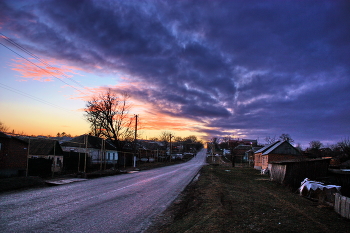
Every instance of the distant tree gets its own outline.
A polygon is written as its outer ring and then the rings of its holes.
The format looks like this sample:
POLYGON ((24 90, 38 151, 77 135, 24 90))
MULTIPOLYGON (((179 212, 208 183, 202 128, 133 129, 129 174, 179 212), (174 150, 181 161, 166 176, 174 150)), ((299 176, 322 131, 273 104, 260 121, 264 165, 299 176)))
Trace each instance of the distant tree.
POLYGON ((148 140, 154 141, 158 141, 160 140, 156 137, 152 137, 148 140))
POLYGON ((223 137, 222 138, 221 143, 219 145, 220 149, 229 149, 229 142, 231 138, 230 136, 225 136, 223 137))
POLYGON ((289 134, 281 134, 279 138, 280 139, 284 141, 289 141, 287 142, 293 143, 294 141, 289 134))
POLYGON ((198 151, 204 147, 204 143, 200 140, 195 135, 192 135, 188 136, 183 139, 183 143, 186 148, 193 148, 197 151, 198 151))
POLYGON ((59 131, 56 136, 57 137, 71 137, 71 134, 67 134, 66 132, 59 133, 59 131))
POLYGON ((1 132, 5 132, 9 130, 9 128, 4 124, 0 121, 0 130, 1 132))
POLYGON ((319 141, 311 141, 309 144, 309 149, 314 150, 318 150, 324 145, 319 141))
POLYGON ((198 140, 196 136, 195 135, 191 135, 184 138, 184 140, 185 142, 190 143, 196 143, 198 140))
POLYGON ((178 136, 174 138, 174 141, 179 142, 183 142, 184 140, 182 137, 178 136))
POLYGON ((300 152, 302 152, 303 151, 300 143, 296 143, 298 144, 294 147, 300 152))
POLYGON ((167 142, 171 141, 170 140, 170 138, 174 137, 174 133, 173 133, 170 131, 162 131, 159 137, 160 141, 167 142))
POLYGON ((276 136, 272 137, 271 136, 267 136, 266 135, 265 140, 267 144, 271 144, 277 141, 276 136))
POLYGON ((222 142, 224 143, 228 143, 230 141, 231 137, 232 136, 226 136, 222 137, 222 142))
POLYGON ((134 132, 132 125, 133 117, 130 116, 129 111, 131 107, 130 103, 128 101, 130 97, 126 92, 120 95, 113 92, 110 89, 104 93, 94 97, 86 103, 85 114, 86 119, 90 123, 91 133, 94 136, 102 137, 113 140, 117 143, 120 141, 127 139, 131 139, 134 132))
POLYGON ((350 138, 346 138, 344 139, 340 142, 338 144, 339 147, 344 154, 348 157, 350 157, 350 138))

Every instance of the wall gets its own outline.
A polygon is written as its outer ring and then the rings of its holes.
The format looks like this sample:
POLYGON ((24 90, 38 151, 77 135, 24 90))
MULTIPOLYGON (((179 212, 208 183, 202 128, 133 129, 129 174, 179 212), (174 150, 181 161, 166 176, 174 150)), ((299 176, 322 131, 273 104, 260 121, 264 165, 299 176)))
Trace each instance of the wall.
POLYGON ((268 155, 263 155, 262 158, 262 167, 263 169, 267 168, 269 163, 274 162, 276 162, 290 160, 301 158, 300 159, 304 157, 295 155, 277 154, 270 154, 268 155))
POLYGON ((260 170, 262 169, 262 161, 261 156, 262 158, 262 153, 258 153, 254 155, 254 167, 255 169, 260 170))
POLYGON ((0 176, 6 176, 4 177, 12 176, 25 175, 27 164, 27 145, 26 143, 11 137, 12 138, 7 138, 1 137, 0 140, 1 145, 0 156, 0 176))
POLYGON ((334 210, 343 217, 349 219, 350 219, 350 198, 343 196, 338 193, 336 193, 335 196, 334 210))

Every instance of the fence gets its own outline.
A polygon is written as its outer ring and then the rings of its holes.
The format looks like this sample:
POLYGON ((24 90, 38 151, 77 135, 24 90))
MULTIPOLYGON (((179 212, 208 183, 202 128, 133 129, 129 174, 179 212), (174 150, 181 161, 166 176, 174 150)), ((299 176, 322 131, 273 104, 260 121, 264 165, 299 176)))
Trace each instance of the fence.
POLYGON ((338 193, 337 192, 335 196, 335 200, 334 207, 335 211, 343 217, 350 219, 350 198, 343 196, 338 193))

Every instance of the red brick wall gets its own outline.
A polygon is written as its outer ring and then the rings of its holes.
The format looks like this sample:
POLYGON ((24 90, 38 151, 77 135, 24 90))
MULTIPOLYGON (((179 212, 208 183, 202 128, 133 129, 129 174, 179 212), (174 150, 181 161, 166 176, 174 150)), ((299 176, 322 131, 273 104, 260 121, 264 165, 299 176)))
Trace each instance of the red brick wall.
POLYGON ((268 167, 268 163, 272 162, 276 162, 290 160, 296 159, 300 158, 301 159, 305 157, 301 156, 294 155, 278 154, 270 154, 268 155, 264 155, 262 159, 262 168, 264 169, 268 167))
POLYGON ((254 168, 258 169, 262 168, 262 160, 261 156, 262 158, 262 153, 258 153, 254 155, 254 168))

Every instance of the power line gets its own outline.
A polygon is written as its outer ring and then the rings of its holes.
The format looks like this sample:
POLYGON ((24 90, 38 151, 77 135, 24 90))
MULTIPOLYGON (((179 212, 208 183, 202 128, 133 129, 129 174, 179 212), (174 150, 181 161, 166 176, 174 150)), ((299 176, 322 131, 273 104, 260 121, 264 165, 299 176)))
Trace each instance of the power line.
POLYGON ((83 94, 84 94, 83 92, 71 85, 59 78, 50 72, 48 70, 41 67, 34 63, 18 53, 7 46, 0 42, 0 44, 1 44, 8 49, 22 58, 29 62, 33 65, 44 71, 50 75, 54 77, 60 81, 74 89, 83 94))
POLYGON ((64 108, 57 105, 53 104, 49 102, 34 96, 24 92, 11 87, 4 84, 0 83, 0 87, 7 90, 11 91, 26 97, 37 101, 50 106, 56 108, 62 109, 63 110, 71 112, 70 111, 70 110, 64 108))
MULTIPOLYGON (((55 67, 54 67, 49 64, 36 55, 25 48, 8 37, 6 36, 2 33, 0 33, 5 40, 15 46, 19 49, 36 59, 48 67, 54 69, 54 70, 57 68, 55 67)), ((60 74, 68 79, 72 81, 83 88, 86 89, 83 85, 76 81, 72 78, 68 76, 64 73, 59 70, 56 70, 56 72, 60 74)))

